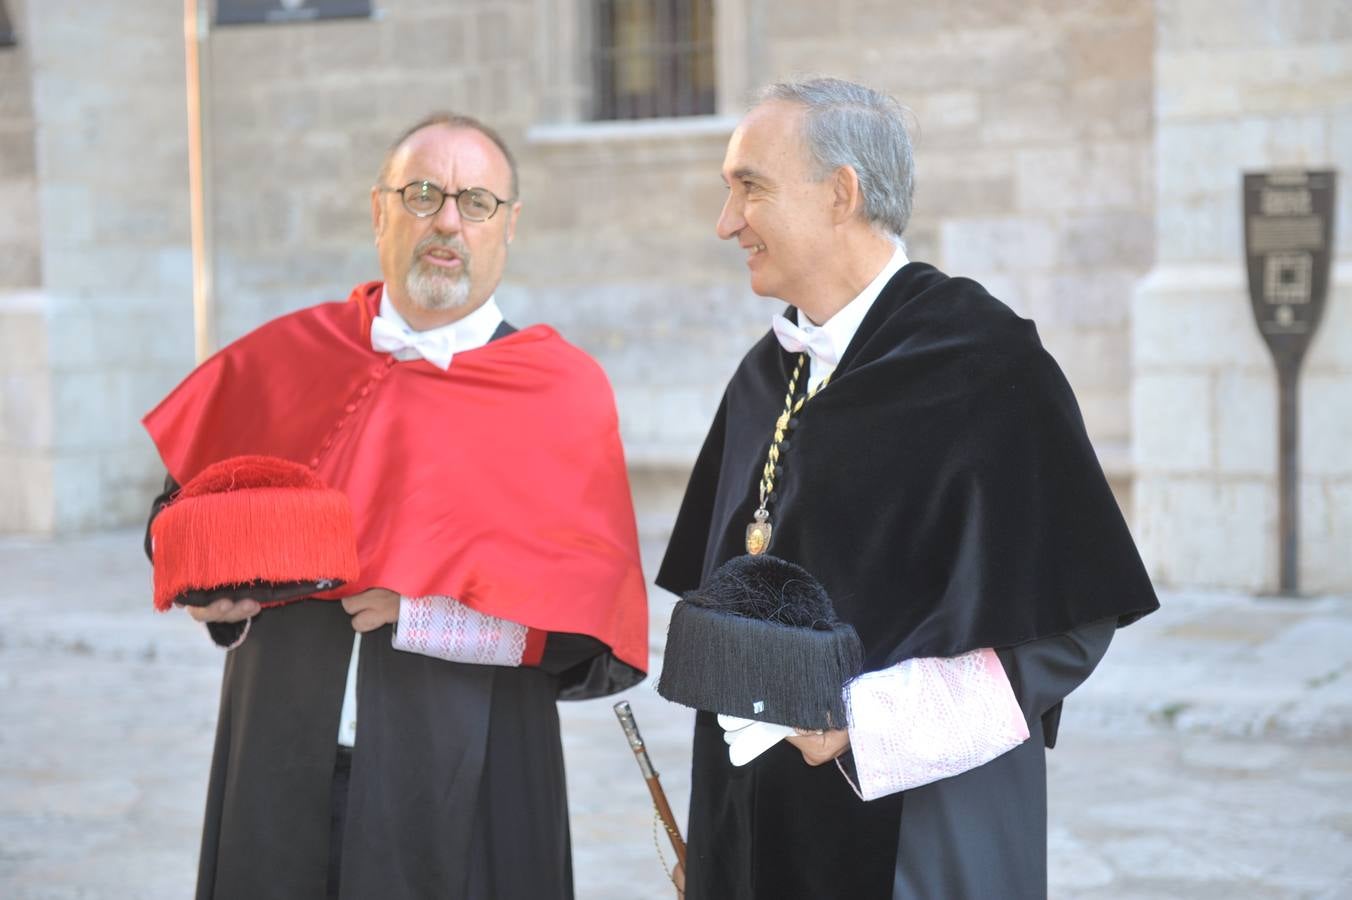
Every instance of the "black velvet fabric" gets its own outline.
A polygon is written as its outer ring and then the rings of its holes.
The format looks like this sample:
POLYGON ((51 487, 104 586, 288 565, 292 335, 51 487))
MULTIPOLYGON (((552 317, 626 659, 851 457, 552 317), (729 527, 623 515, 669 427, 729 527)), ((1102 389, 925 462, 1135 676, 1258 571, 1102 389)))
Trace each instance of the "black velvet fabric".
MULTIPOLYGON (((867 671, 913 657, 951 656, 982 647, 1010 647, 1110 617, 1122 626, 1158 607, 1153 589, 1093 451, 1069 384, 1039 341, 1035 329, 969 279, 951 278, 929 265, 911 262, 893 277, 867 314, 828 385, 798 413, 770 509, 774 532, 768 552, 803 566, 825 586, 841 619, 854 626, 863 642, 867 671)), ((833 767, 810 771, 792 748, 778 747, 739 771, 730 766, 714 717, 701 714, 696 724, 690 824, 689 900, 811 896, 888 897, 892 854, 882 878, 861 835, 897 826, 878 810, 890 801, 858 802, 833 767), (767 874, 769 853, 779 862, 779 875, 767 874)), ((745 526, 752 521, 758 481, 795 355, 787 354, 769 332, 748 353, 730 382, 692 474, 657 583, 678 595, 694 589, 726 560, 744 551, 745 526)))

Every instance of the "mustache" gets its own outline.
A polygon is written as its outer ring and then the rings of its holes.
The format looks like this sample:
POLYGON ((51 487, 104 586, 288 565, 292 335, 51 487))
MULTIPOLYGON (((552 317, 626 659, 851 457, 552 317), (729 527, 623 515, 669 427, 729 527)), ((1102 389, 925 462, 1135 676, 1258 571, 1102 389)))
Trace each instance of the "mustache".
POLYGON ((453 251, 467 264, 470 256, 468 249, 462 241, 456 237, 441 235, 430 235, 418 243, 415 247, 414 253, 415 257, 421 257, 434 248, 453 251))

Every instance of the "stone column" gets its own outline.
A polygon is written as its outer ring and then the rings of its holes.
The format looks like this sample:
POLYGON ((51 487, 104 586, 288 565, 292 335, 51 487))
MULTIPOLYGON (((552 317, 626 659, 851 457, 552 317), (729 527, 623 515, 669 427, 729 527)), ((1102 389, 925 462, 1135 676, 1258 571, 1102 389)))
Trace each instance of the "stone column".
POLYGON ((1132 429, 1137 539, 1152 574, 1159 583, 1275 591, 1278 580, 1276 375, 1271 359, 1251 319, 1243 254, 1241 173, 1280 167, 1341 168, 1335 255, 1326 317, 1304 366, 1301 391, 1301 585, 1308 592, 1352 590, 1352 408, 1352 77, 1352 15, 1338 5, 1309 0, 1243 8, 1215 0, 1158 0, 1155 68, 1157 265, 1138 288, 1133 301, 1132 429))
POLYGON ((0 170, 1 207, 21 213, 0 227, 0 317, 4 323, 0 431, 0 531, 51 534, 125 523, 143 514, 158 476, 153 450, 138 426, 139 417, 191 364, 191 266, 188 246, 182 25, 178 6, 144 0, 112 5, 46 0, 13 5, 21 47, 0 54, 6 152, 0 170), (18 245, 17 267, 8 253, 18 245))

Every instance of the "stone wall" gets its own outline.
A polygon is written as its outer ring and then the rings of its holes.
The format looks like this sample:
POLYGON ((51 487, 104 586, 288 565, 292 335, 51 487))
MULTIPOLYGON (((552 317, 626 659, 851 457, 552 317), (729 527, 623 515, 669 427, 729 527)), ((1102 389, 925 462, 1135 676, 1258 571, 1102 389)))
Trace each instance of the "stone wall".
POLYGON ((23 41, 23 2, 11 0, 7 7, 20 40, 18 45, 0 49, 0 473, 0 510, 0 533, 21 530, 50 531, 51 449, 50 388, 44 309, 36 290, 40 282, 40 257, 38 190, 29 52, 23 41))
POLYGON ((909 237, 912 256, 981 281, 998 297, 1037 322, 1044 341, 1066 371, 1080 401, 1089 431, 1111 473, 1125 477, 1129 428, 1128 313, 1133 282, 1149 269, 1153 256, 1152 70, 1154 14, 1150 2, 999 2, 920 4, 857 0, 824 19, 815 3, 780 4, 768 19, 765 79, 805 71, 854 77, 888 91, 913 108, 918 123, 916 212, 909 237))
MULTIPOLYGON (((617 125, 578 122, 586 92, 584 0, 382 0, 375 19, 216 29, 209 47, 216 340, 224 342, 289 309, 344 296, 353 283, 377 276, 366 195, 389 138, 429 110, 452 109, 480 116, 500 128, 520 155, 524 212, 500 300, 516 324, 548 321, 601 361, 615 385, 627 448, 650 532, 664 527, 727 376, 778 305, 750 294, 740 251, 712 234, 724 192, 717 169, 747 88, 798 73, 854 77, 890 91, 913 109, 918 127, 916 212, 908 237, 912 256, 978 279, 1022 314, 1031 316, 1077 390, 1090 432, 1126 506, 1133 480, 1140 536, 1155 575, 1166 583, 1266 586, 1276 565, 1272 369, 1247 317, 1239 259, 1238 180, 1242 168, 1339 163, 1352 157, 1348 104, 1349 17, 1333 4, 1293 0, 1257 10, 1213 2, 986 0, 964 4, 719 0, 719 116, 617 125)), ((0 531, 63 532, 137 520, 159 470, 136 419, 193 364, 181 6, 141 0, 117 4, 10 0, 22 43, 0 53, 0 379, 0 531)), ((1337 291, 1305 374, 1305 573, 1310 584, 1349 584, 1352 476, 1348 471, 1348 228, 1342 228, 1337 291)), ((1350 222, 1352 190, 1343 185, 1340 220, 1350 222)))
MULTIPOLYGON (((741 252, 712 234, 723 193, 718 164, 747 87, 808 71, 859 78, 891 91, 914 109, 920 127, 917 211, 909 237, 913 256, 980 279, 1020 312, 1033 316, 1078 391, 1092 435, 1120 483, 1127 435, 1126 306, 1130 281, 1148 266, 1152 12, 1148 3, 1016 4, 989 0, 947 13, 858 0, 825 15, 817 3, 719 0, 720 117, 602 126, 577 122, 584 86, 585 5, 573 0, 483 0, 455 4, 386 0, 375 19, 215 29, 209 47, 216 338, 228 341, 278 313, 345 294, 353 283, 376 275, 366 192, 390 136, 429 110, 451 108, 481 116, 501 129, 521 157, 524 213, 500 299, 517 324, 548 320, 601 361, 615 384, 630 459, 657 518, 668 516, 728 374, 778 305, 749 294, 741 252)), ((44 207, 59 219, 43 229, 44 301, 73 330, 96 328, 101 349, 78 371, 52 369, 58 466, 56 531, 134 518, 157 469, 134 420, 152 398, 191 365, 180 11, 143 0, 75 18, 68 0, 58 0, 29 15, 44 168, 44 207), (153 312, 152 370, 129 357, 130 333, 153 312), (83 176, 72 163, 96 141, 104 151, 83 176)))
POLYGON ((1230 3, 1159 1, 1156 68, 1157 266, 1140 287, 1133 304, 1133 451, 1138 539, 1152 573, 1161 583, 1275 590, 1278 584, 1276 375, 1270 357, 1252 322, 1243 259, 1241 173, 1283 167, 1342 167, 1332 285, 1325 318, 1304 365, 1302 388, 1300 514, 1302 587, 1309 591, 1352 590, 1352 429, 1352 164, 1352 12, 1336 3, 1286 2, 1234 15, 1230 3))
POLYGON ((23 329, 6 328, 6 342, 18 342, 42 385, 36 390, 6 391, 6 405, 20 395, 27 406, 20 424, 7 417, 5 443, 18 436, 40 444, 26 471, 5 474, 5 488, 27 496, 26 514, 6 524, 6 530, 61 532, 123 524, 143 515, 155 475, 154 455, 136 420, 191 362, 190 256, 187 231, 185 124, 181 9, 155 3, 102 5, 63 0, 43 0, 17 12, 19 40, 28 60, 37 187, 35 207, 21 213, 25 233, 36 239, 41 273, 23 297, 23 329))

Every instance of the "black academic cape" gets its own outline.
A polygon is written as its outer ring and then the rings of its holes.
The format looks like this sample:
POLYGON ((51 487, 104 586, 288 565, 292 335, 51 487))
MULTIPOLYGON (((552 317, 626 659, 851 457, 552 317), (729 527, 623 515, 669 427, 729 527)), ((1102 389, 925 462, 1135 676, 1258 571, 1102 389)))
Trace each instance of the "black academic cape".
MULTIPOLYGON (((347 900, 495 900, 501 898, 571 900, 573 893, 569 828, 557 700, 600 696, 629 686, 638 677, 605 664, 605 646, 587 635, 550 633, 540 667, 514 668, 456 663, 393 649, 391 625, 362 635, 357 686, 359 737, 353 752, 342 828, 341 897, 347 900)), ((226 655, 199 861, 197 900, 322 900, 326 895, 330 859, 331 805, 340 712, 353 642, 351 618, 335 600, 306 600, 265 609, 253 619, 245 640, 226 655)), ((243 624, 209 626, 215 642, 227 646, 243 632, 243 624)), ((152 519, 178 488, 171 478, 152 508, 152 519)), ((515 331, 504 322, 494 339, 515 331)))
MULTIPOLYGON (((769 552, 803 566, 823 583, 841 619, 855 626, 864 644, 866 670, 883 669, 909 657, 952 656, 983 647, 998 648, 1032 726, 1033 739, 990 771, 1010 766, 1013 781, 1040 776, 1042 742, 1053 740, 1059 701, 1091 668, 1108 643, 1098 624, 1124 625, 1157 607, 1156 597, 1085 431, 1077 404, 1061 371, 1040 344, 1035 329, 969 279, 948 277, 931 266, 911 262, 890 280, 860 325, 827 387, 806 404, 789 432, 770 510, 774 532, 769 552), (1058 660, 1081 663, 1075 678, 1057 677, 1058 660), (1022 672, 1016 652, 1031 647, 1022 672)), ((744 767, 731 767, 715 717, 701 711, 694 733, 688 900, 848 897, 862 899, 913 896, 905 884, 914 861, 898 843, 910 826, 908 792, 865 803, 857 798, 833 765, 809 768, 795 749, 782 743, 744 767)), ((769 332, 747 354, 729 384, 693 471, 657 583, 676 594, 692 590, 726 559, 744 552, 745 528, 753 519, 759 479, 796 355, 788 354, 769 332)), ((1002 819, 969 815, 981 808, 940 799, 923 822, 937 853, 1002 819), (945 818, 967 806, 963 820, 945 818)), ((1014 792, 990 803, 1024 805, 1045 819, 1045 797, 1016 784, 1014 792)), ((932 794, 990 778, 984 768, 920 789, 932 794)), ((934 859, 936 873, 970 864, 934 859)), ((1029 887, 1008 885, 1007 896, 1027 896, 1029 887)))

